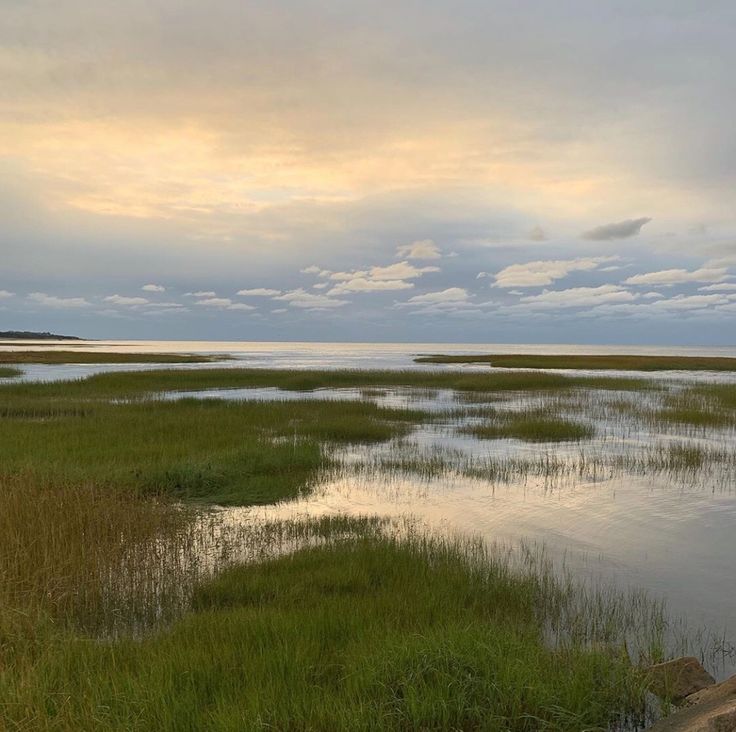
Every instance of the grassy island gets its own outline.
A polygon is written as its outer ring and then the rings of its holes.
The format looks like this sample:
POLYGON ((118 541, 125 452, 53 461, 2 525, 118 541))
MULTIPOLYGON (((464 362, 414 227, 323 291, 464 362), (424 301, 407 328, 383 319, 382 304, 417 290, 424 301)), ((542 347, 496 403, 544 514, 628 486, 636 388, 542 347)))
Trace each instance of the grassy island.
POLYGON ((681 370, 704 371, 736 371, 736 358, 725 357, 623 355, 549 355, 529 354, 445 355, 438 354, 417 357, 414 362, 432 364, 487 364, 492 367, 518 369, 567 369, 645 371, 681 370))

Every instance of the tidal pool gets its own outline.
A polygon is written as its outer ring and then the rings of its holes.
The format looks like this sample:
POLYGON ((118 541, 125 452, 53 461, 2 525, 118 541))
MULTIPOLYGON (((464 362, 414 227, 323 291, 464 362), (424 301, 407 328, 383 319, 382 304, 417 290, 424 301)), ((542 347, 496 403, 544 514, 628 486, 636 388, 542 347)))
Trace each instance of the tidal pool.
POLYGON ((733 560, 736 538, 736 436, 733 426, 708 427, 660 420, 656 410, 683 385, 674 381, 665 391, 644 393, 580 390, 573 395, 516 393, 470 397, 447 390, 377 389, 323 389, 308 393, 263 389, 232 389, 166 394, 163 398, 199 397, 233 399, 367 399, 380 405, 424 410, 430 417, 406 437, 383 444, 355 447, 333 453, 336 464, 306 497, 274 506, 222 509, 228 524, 332 515, 370 515, 419 521, 430 529, 478 535, 490 543, 543 545, 551 560, 580 579, 626 590, 646 590, 652 598, 665 600, 680 650, 700 655, 718 679, 736 673, 736 581, 733 560), (493 415, 546 409, 592 425, 596 433, 589 439, 565 442, 529 442, 513 439, 477 439, 461 431, 491 408, 493 415))

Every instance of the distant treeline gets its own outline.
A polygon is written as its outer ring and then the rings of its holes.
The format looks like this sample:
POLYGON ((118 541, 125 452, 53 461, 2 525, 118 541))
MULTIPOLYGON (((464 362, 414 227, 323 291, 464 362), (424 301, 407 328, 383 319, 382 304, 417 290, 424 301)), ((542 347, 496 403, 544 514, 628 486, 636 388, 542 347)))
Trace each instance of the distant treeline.
POLYGON ((0 339, 36 340, 82 340, 80 337, 72 336, 60 335, 48 332, 14 331, 0 331, 0 339))

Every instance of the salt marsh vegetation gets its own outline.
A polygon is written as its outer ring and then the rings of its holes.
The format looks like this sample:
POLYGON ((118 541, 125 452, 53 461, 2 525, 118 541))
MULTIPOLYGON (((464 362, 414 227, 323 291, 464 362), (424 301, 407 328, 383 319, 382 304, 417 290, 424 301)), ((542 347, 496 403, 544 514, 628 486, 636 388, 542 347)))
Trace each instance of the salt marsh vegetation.
POLYGON ((713 658, 714 649, 732 647, 720 628, 692 628, 656 594, 610 581, 593 581, 575 558, 516 537, 500 543, 498 529, 521 515, 548 528, 549 496, 601 496, 614 486, 641 512, 654 497, 636 487, 651 481, 662 494, 701 496, 709 502, 734 492, 736 401, 734 386, 525 373, 387 372, 291 372, 209 368, 200 370, 102 374, 74 382, 0 385, 0 716, 3 726, 35 729, 255 729, 264 727, 386 729, 466 727, 505 730, 635 729, 647 716, 642 665, 685 650, 713 658), (289 391, 289 402, 263 397, 265 386, 289 391))

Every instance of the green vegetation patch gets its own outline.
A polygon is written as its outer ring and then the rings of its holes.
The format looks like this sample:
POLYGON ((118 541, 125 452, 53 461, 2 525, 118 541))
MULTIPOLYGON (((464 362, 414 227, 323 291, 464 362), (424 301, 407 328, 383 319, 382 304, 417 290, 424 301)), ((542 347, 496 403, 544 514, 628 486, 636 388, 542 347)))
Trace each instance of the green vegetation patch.
POLYGON ((437 354, 415 358, 416 363, 451 364, 469 364, 486 363, 493 367, 543 369, 585 369, 590 370, 601 369, 647 371, 672 370, 693 370, 736 371, 736 358, 726 357, 662 356, 632 355, 549 355, 527 354, 465 355, 445 355, 437 354))
POLYGON ((480 439, 494 439, 513 438, 529 442, 551 442, 576 441, 593 438, 595 432, 592 426, 564 418, 559 418, 532 413, 496 413, 491 420, 466 426, 460 431, 480 439))
POLYGON ((498 564, 470 560, 465 549, 426 539, 404 542, 374 537, 303 550, 283 558, 231 569, 195 593, 193 612, 162 634, 144 639, 97 643, 66 637, 46 645, 23 677, 9 669, 0 669, 0 716, 10 728, 97 730, 403 730, 478 729, 507 732, 603 730, 622 713, 641 710, 643 693, 640 676, 621 652, 587 650, 576 644, 554 651, 544 641, 554 580, 514 574, 498 564))
POLYGON ((452 371, 435 370, 429 371, 412 370, 396 371, 342 370, 304 371, 242 368, 202 368, 189 370, 170 369, 101 373, 82 379, 60 382, 7 385, 0 387, 0 400, 26 396, 34 398, 43 397, 51 399, 75 397, 89 399, 127 398, 167 391, 194 391, 218 388, 258 388, 273 387, 293 391, 312 391, 325 388, 348 388, 373 389, 406 387, 428 389, 449 389, 466 392, 552 391, 583 387, 607 389, 657 389, 649 380, 637 379, 587 377, 572 377, 560 374, 532 372, 452 371))
POLYGON ((404 434, 425 417, 423 413, 398 409, 382 409, 371 403, 320 401, 278 402, 229 402, 218 400, 147 401, 115 404, 69 399, 33 399, 25 398, 0 404, 0 474, 36 476, 37 480, 79 484, 91 482, 104 486, 133 489, 147 495, 168 495, 182 499, 228 504, 261 504, 291 498, 310 488, 319 470, 328 464, 324 449, 325 444, 378 442, 404 434))
POLYGON ((23 372, 19 369, 10 367, 0 367, 0 378, 11 378, 20 376, 23 372))
POLYGON ((133 364, 144 363, 207 363, 216 361, 229 360, 228 356, 213 356, 186 354, 123 353, 117 353, 97 351, 75 351, 63 350, 33 351, 0 351, 0 363, 39 364, 90 364, 129 363, 133 364))

